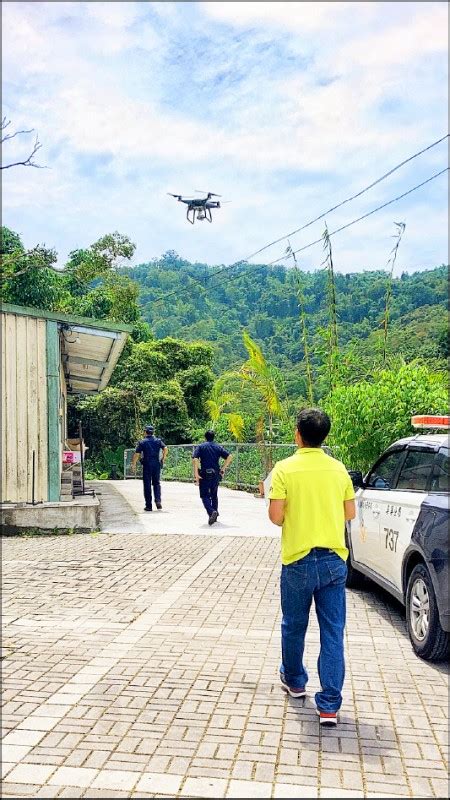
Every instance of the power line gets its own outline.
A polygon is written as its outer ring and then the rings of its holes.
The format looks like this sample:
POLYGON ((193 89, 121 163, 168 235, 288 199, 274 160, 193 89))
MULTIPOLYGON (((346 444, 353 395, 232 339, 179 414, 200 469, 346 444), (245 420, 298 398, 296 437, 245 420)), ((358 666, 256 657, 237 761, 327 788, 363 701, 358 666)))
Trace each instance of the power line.
MULTIPOLYGON (((305 229, 338 208, 360 196, 388 177, 403 166, 444 141, 445 139, 449 138, 449 133, 442 137, 421 150, 415 153, 392 168, 386 173, 379 178, 350 197, 342 201, 315 218, 294 231, 266 245, 243 259, 209 274, 204 277, 203 281, 193 278, 200 284, 203 282, 203 287, 206 282, 225 271, 229 270, 246 262, 258 254, 276 244, 305 229)), ((176 290, 163 296, 157 297, 153 302, 160 302, 166 298, 181 293, 176 290)))
MULTIPOLYGON (((357 223, 419 189, 449 170, 447 167, 404 193, 390 200, 358 218, 335 230, 329 233, 329 237, 357 223)), ((203 281, 203 285, 213 278, 238 266, 244 265, 246 260, 242 260, 204 276, 203 281)), ((164 301, 172 296, 180 296, 191 290, 189 286, 182 290, 176 290, 157 297, 151 301, 153 305, 164 301)), ((313 241, 294 251, 294 255, 322 242, 322 236, 318 239, 313 241)), ((263 266, 270 266, 281 261, 286 259, 286 254, 270 262, 263 266)), ((238 278, 241 274, 236 274, 229 277, 227 282, 238 278)), ((194 280, 200 284, 200 280, 190 276, 194 280)))
POLYGON ((305 229, 347 203, 359 197, 384 180, 403 166, 439 144, 449 137, 449 133, 425 148, 417 152, 392 168, 386 173, 367 186, 357 192, 357 193, 335 205, 312 220, 306 223, 297 229, 277 239, 261 248, 248 256, 245 260, 249 260, 260 253, 274 245, 305 229))
MULTIPOLYGON (((328 234, 330 236, 342 231, 359 222, 386 207, 410 194, 438 177, 450 169, 447 167, 404 193, 379 206, 356 219, 336 229, 328 234)), ((322 236, 320 238, 292 252, 294 255, 322 241, 322 236)), ((287 255, 284 255, 266 264, 269 266, 279 262, 285 259, 287 255)))

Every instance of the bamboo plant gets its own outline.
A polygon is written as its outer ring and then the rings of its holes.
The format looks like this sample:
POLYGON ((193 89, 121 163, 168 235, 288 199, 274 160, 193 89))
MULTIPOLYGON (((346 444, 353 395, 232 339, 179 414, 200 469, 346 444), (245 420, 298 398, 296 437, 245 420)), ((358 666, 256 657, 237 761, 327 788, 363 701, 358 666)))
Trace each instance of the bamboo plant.
POLYGON ((306 321, 306 317, 303 288, 303 284, 295 253, 292 248, 289 239, 286 253, 292 256, 294 262, 293 273, 295 278, 297 298, 300 318, 302 337, 307 383, 307 393, 309 405, 313 405, 314 399, 314 395, 312 374, 309 351, 308 336, 306 321))

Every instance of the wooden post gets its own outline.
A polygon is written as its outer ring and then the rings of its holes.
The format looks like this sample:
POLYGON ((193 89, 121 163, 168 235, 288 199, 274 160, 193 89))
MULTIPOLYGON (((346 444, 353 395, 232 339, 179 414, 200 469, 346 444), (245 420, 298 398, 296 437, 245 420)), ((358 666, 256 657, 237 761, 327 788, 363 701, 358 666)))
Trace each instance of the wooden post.
POLYGON ((60 444, 59 402, 60 388, 60 358, 58 328, 58 322, 51 320, 46 321, 46 373, 47 377, 48 453, 48 501, 59 501, 61 488, 61 460, 62 456, 60 444))

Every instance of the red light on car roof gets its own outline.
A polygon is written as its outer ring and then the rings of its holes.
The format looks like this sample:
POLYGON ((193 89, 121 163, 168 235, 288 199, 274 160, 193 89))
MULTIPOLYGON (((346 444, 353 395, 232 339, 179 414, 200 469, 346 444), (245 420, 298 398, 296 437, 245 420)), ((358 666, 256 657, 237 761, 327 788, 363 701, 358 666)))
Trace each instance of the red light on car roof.
POLYGON ((450 426, 450 417, 442 415, 416 415, 411 417, 411 425, 416 428, 431 428, 448 429, 450 426))

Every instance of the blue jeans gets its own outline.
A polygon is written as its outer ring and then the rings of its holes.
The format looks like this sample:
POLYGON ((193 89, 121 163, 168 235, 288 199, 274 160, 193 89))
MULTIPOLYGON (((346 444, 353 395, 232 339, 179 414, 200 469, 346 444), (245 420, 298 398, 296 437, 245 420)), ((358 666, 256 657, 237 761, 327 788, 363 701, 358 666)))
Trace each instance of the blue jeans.
POLYGON ((218 511, 218 493, 219 481, 217 477, 212 480, 207 480, 205 477, 199 480, 199 492, 202 501, 209 518, 213 511, 218 511))
POLYGON ((279 673, 289 686, 296 688, 305 687, 309 676, 303 664, 305 636, 308 624, 311 604, 313 596, 320 630, 320 652, 318 660, 318 673, 322 690, 315 695, 317 709, 327 712, 337 712, 342 704, 342 690, 345 674, 344 651, 344 631, 346 615, 346 604, 345 587, 347 571, 346 563, 331 549, 313 548, 307 556, 291 564, 282 566, 280 586, 281 590, 282 622, 282 664, 279 673))

